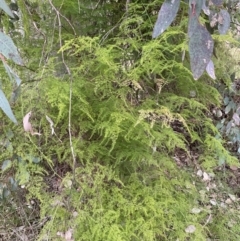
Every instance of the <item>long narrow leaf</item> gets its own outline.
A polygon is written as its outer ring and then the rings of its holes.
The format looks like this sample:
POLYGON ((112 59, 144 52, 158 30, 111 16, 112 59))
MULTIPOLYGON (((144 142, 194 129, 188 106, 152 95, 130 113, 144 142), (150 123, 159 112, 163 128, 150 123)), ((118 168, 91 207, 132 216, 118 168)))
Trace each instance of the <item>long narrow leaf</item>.
POLYGON ((20 85, 21 81, 21 79, 19 77, 10 67, 5 61, 2 61, 4 65, 5 69, 8 74, 10 79, 11 79, 12 82, 14 82, 14 81, 15 79, 15 81, 18 87, 20 85), (12 79, 14 78, 14 80, 12 79))
POLYGON ((206 28, 199 23, 197 18, 196 16, 194 17, 190 17, 189 21, 190 21, 188 32, 189 36, 189 44, 190 64, 194 79, 196 80, 202 75, 210 61, 213 51, 213 47, 214 45, 213 40, 206 28))
POLYGON ((204 1, 203 3, 203 0, 189 0, 189 7, 190 15, 192 16, 196 16, 198 18, 201 12, 203 5, 204 1))
POLYGON ((14 43, 10 37, 1 32, 0 33, 0 53, 8 59, 10 59, 16 63, 16 64, 23 65, 23 61, 20 56, 18 52, 17 48, 14 43))
POLYGON ((0 8, 4 10, 11 18, 14 18, 14 16, 11 10, 4 0, 0 0, 0 8))
POLYGON ((222 35, 226 34, 228 30, 230 27, 231 18, 228 12, 227 11, 223 9, 224 10, 220 10, 218 18, 218 29, 220 34, 222 35))
POLYGON ((214 62, 213 64, 212 60, 210 60, 206 68, 206 71, 211 78, 215 80, 216 79, 214 67, 214 62))
POLYGON ((21 93, 21 85, 20 85, 12 91, 11 97, 9 102, 11 103, 11 104, 16 102, 21 93))
POLYGON ((8 101, 6 97, 5 96, 5 95, 1 89, 0 90, 0 107, 7 116, 15 123, 17 123, 17 121, 12 111, 8 101))
POLYGON ((158 14, 158 18, 155 24, 152 36, 154 38, 158 37, 161 34, 168 28, 175 18, 177 14, 180 4, 180 0, 165 0, 165 2, 163 3, 161 8, 158 14))

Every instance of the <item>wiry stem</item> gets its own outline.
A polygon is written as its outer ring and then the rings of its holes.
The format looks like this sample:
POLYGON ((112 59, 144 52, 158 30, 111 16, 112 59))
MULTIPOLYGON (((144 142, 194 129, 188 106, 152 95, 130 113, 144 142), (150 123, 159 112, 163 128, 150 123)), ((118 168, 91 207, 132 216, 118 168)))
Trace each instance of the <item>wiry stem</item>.
POLYGON ((125 6, 126 10, 126 14, 128 14, 129 10, 129 8, 130 0, 126 0, 126 6, 125 4, 126 8, 125 6))
MULTIPOLYGON (((70 70, 67 64, 66 64, 64 56, 63 51, 61 51, 61 55, 63 64, 65 67, 67 72, 70 77, 70 82, 69 97, 69 101, 68 120, 68 126, 69 142, 72 156, 73 162, 73 179, 75 182, 75 177, 76 161, 76 157, 74 149, 72 140, 71 127, 71 122, 72 104, 72 75, 70 70)), ((53 4, 51 0, 49 0, 49 2, 52 7, 55 11, 57 16, 59 28, 59 41, 60 49, 62 48, 62 44, 61 25, 61 17, 63 17, 69 24, 72 28, 74 32, 75 36, 76 34, 76 33, 72 25, 68 19, 59 12, 53 4)))

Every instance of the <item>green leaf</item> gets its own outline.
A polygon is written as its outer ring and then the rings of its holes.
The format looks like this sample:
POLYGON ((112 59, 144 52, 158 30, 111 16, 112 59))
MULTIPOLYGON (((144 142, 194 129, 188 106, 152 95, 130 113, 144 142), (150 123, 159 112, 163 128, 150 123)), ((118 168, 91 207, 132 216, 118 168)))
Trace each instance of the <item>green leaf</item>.
POLYGON ((14 43, 10 37, 1 32, 0 33, 0 53, 6 57, 8 59, 10 59, 16 63, 16 64, 23 65, 23 61, 20 56, 18 52, 17 48, 14 43))
POLYGON ((1 89, 0 90, 0 107, 9 118, 15 123, 17 123, 17 121, 12 111, 8 101, 6 97, 5 96, 5 95, 1 89))
POLYGON ((18 186, 18 182, 17 184, 16 180, 14 180, 12 176, 11 178, 10 176, 9 181, 11 185, 11 190, 13 190, 13 191, 17 190, 18 186))
POLYGON ((219 33, 223 35, 224 34, 226 34, 230 26, 230 23, 231 19, 229 13, 225 10, 222 9, 219 13, 218 18, 218 27, 219 33))
POLYGON ((15 103, 17 100, 21 93, 21 86, 19 86, 13 90, 10 98, 10 103, 15 103))
POLYGON ((2 168, 2 172, 6 171, 8 169, 12 166, 12 161, 10 160, 5 160, 2 165, 1 170, 2 168))
POLYGON ((191 16, 195 16, 199 17, 200 14, 203 6, 204 6, 203 0, 189 0, 189 8, 190 14, 191 16))
POLYGON ((0 0, 0 8, 4 10, 11 18, 14 18, 14 16, 11 10, 4 0, 0 0))
POLYGON ((203 10, 205 14, 209 16, 210 14, 210 10, 208 6, 206 6, 206 0, 203 0, 202 6, 202 10, 203 10))
POLYGON ((219 6, 223 4, 223 0, 211 0, 212 4, 217 5, 215 6, 219 6))
POLYGON ((226 106, 229 102, 229 97, 227 95, 224 99, 224 103, 226 106))
POLYGON ((225 114, 228 114, 231 110, 232 109, 231 104, 228 104, 225 108, 225 114))
POLYGON ((161 34, 168 28, 173 21, 177 14, 180 4, 180 0, 165 0, 165 1, 162 5, 160 10, 158 14, 158 18, 155 24, 152 36, 154 38, 158 37, 161 34))
POLYGON ((5 189, 4 187, 3 192, 2 194, 3 198, 7 198, 10 194, 11 193, 6 187, 5 189))
POLYGON ((206 71, 211 78, 215 80, 216 79, 214 67, 214 62, 213 64, 212 60, 210 60, 206 68, 206 71))
POLYGON ((15 79, 17 86, 19 86, 21 82, 21 80, 17 74, 11 69, 9 65, 7 65, 7 63, 3 61, 4 66, 6 71, 8 74, 10 79, 13 81, 13 77, 15 79))
POLYGON ((190 64, 194 79, 196 80, 202 75, 210 61, 213 52, 213 48, 214 44, 211 36, 205 27, 204 27, 198 22, 197 17, 192 17, 188 20, 190 21, 189 26, 189 35, 190 37, 189 44, 190 64))
POLYGON ((198 19, 196 16, 191 16, 191 12, 189 12, 189 16, 188 29, 188 33, 189 39, 193 33, 194 35, 195 30, 199 24, 198 19))

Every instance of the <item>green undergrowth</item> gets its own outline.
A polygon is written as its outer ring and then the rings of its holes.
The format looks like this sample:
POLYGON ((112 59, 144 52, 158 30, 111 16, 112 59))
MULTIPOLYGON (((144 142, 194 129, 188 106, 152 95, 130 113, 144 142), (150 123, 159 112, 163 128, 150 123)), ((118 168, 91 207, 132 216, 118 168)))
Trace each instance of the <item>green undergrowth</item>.
MULTIPOLYGON (((230 166, 238 166, 238 160, 225 149, 225 143, 214 124, 211 111, 212 106, 221 106, 221 96, 214 86, 216 84, 205 75, 195 82, 189 70, 189 62, 187 57, 182 62, 182 51, 186 49, 186 33, 187 21, 181 21, 180 27, 174 26, 165 32, 161 38, 151 41, 152 20, 149 16, 141 17, 142 11, 154 11, 154 5, 147 3, 142 9, 133 4, 133 8, 129 10, 132 18, 122 18, 114 30, 118 33, 112 37, 112 32, 98 37, 83 36, 71 37, 63 32, 64 46, 52 50, 45 67, 29 74, 30 78, 24 81, 20 99, 11 106, 20 124, 23 117, 31 110, 33 115, 30 120, 34 130, 42 135, 27 134, 20 125, 14 126, 1 117, 1 159, 2 163, 1 196, 2 201, 8 201, 6 206, 0 206, 6 214, 11 208, 11 204, 17 206, 14 195, 19 188, 24 201, 24 210, 34 209, 39 214, 24 219, 24 227, 30 227, 35 233, 35 240, 69 240, 65 237, 71 235, 74 240, 89 241, 127 240, 131 241, 194 240, 236 240, 239 233, 239 213, 234 205, 225 208, 219 204, 214 206, 210 200, 218 197, 209 180, 204 180, 196 174, 199 169, 214 177, 215 170, 230 166), (72 75, 67 74, 68 67, 72 75), (39 224, 33 229, 35 222, 39 224)), ((43 49, 33 48, 28 51, 37 53, 43 49)), ((32 59, 29 64, 35 67, 37 59, 32 59)), ((22 225, 21 220, 17 220, 17 226, 22 225)), ((10 89, 10 84, 6 83, 6 90, 10 89)), ((70 14, 67 8, 65 14, 70 14)), ((29 76, 24 72, 23 76, 29 76)))
POLYGON ((177 240, 186 240, 188 236, 196 240, 205 240, 204 232, 206 229, 201 223, 207 214, 196 216, 190 213, 191 209, 196 201, 196 189, 186 173, 180 173, 170 159, 162 157, 162 166, 141 166, 142 170, 120 178, 111 167, 94 163, 76 169, 76 189, 69 185, 69 172, 63 182, 63 186, 60 195, 42 200, 41 211, 42 218, 49 214, 52 218, 45 226, 40 236, 40 241, 49 236, 49 230, 52 233, 51 240, 58 240, 56 233, 60 230, 66 232, 69 227, 74 229, 74 236, 75 240, 177 240), (189 235, 184 230, 190 224, 196 225, 198 230, 195 234, 189 235))
MULTIPOLYGON (((167 76, 152 77, 148 74, 149 62, 139 61, 127 71, 119 63, 119 59, 122 54, 122 48, 111 45, 100 46, 98 38, 82 37, 68 42, 62 49, 69 55, 65 58, 75 58, 79 62, 71 67, 72 79, 65 76, 61 79, 47 73, 37 87, 39 89, 38 96, 32 96, 30 106, 36 106, 40 101, 42 109, 35 110, 32 121, 33 125, 43 134, 39 137, 25 134, 25 144, 17 142, 13 148, 14 156, 22 157, 23 165, 19 162, 15 164, 18 171, 17 179, 28 189, 28 200, 37 199, 40 203, 40 220, 50 216, 40 233, 38 240, 61 240, 60 232, 65 233, 72 229, 74 240, 205 240, 212 237, 222 238, 220 232, 230 219, 220 220, 218 216, 221 209, 208 210, 207 201, 202 204, 200 191, 205 186, 189 172, 178 168, 173 158, 181 150, 190 156, 190 145, 195 147, 199 156, 198 162, 202 169, 211 172, 222 163, 231 165, 237 161, 224 149, 222 140, 214 137, 219 134, 210 117, 209 106, 213 104, 219 105, 219 93, 203 79, 198 82, 192 81, 188 70, 183 65, 176 68, 185 73, 179 75, 174 71, 168 72, 167 76), (74 167, 69 140, 69 99, 70 81, 72 81, 71 132, 74 152, 77 162, 74 167), (44 115, 49 116, 54 122, 56 135, 50 135, 51 129, 44 115), (202 208, 202 212, 196 215, 190 211, 195 207, 202 208), (197 230, 190 234, 185 230, 192 224, 197 230), (34 163, 33 158, 39 158, 39 163, 34 163), (161 77, 160 86, 154 86, 161 77), (209 214, 212 221, 208 222, 209 214), (78 56, 79 51, 84 54, 78 56), (73 175, 75 169, 75 180, 73 175)), ((239 230, 233 230, 233 235, 221 240, 233 240, 239 230)), ((154 59, 152 52, 146 52, 150 59, 154 59)), ((173 69, 172 64, 164 68, 173 69)))

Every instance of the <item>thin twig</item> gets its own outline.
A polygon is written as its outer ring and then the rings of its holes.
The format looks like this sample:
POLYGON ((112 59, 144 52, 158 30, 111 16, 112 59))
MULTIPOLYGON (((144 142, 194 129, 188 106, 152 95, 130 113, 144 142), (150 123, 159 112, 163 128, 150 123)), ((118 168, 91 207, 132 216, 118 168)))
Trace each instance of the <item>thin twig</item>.
MULTIPOLYGON (((71 72, 67 64, 66 64, 64 56, 63 51, 61 51, 61 55, 63 64, 65 67, 69 76, 70 76, 70 83, 69 98, 69 102, 68 121, 68 125, 69 141, 71 152, 73 160, 73 179, 75 182, 75 175, 76 161, 76 157, 75 152, 73 146, 71 130, 71 121, 72 103, 72 77, 71 72)), ((49 2, 52 7, 55 11, 57 16, 59 28, 59 40, 60 50, 62 47, 62 42, 61 23, 61 17, 62 17, 69 22, 70 25, 74 31, 75 35, 76 34, 74 29, 70 22, 57 10, 51 1, 52 0, 49 0, 49 2)))
POLYGON ((72 141, 71 128, 71 117, 72 101, 72 76, 70 76, 70 82, 69 99, 69 121, 68 125, 69 139, 70 145, 73 161, 73 180, 75 180, 75 174, 76 162, 76 158, 74 150, 72 141))
POLYGON ((129 9, 130 0, 126 0, 126 6, 125 4, 126 8, 125 6, 126 11, 126 15, 127 13, 128 15, 129 9))
MULTIPOLYGON (((57 9, 53 4, 51 0, 49 0, 49 2, 52 7, 56 13, 59 20, 61 16, 63 18, 64 18, 70 26, 71 27, 73 31, 75 36, 76 36, 76 32, 73 26, 68 18, 67 18, 58 11, 60 10, 57 10, 57 9)), ((61 27, 61 21, 58 23, 60 24, 59 27, 61 27)))
POLYGON ((80 0, 78 0, 78 11, 80 15, 81 6, 80 5, 80 0))
MULTIPOLYGON (((100 41, 100 44, 102 44, 107 38, 115 29, 119 27, 122 21, 122 19, 120 20, 119 21, 119 22, 109 30, 108 30, 106 34, 103 35, 100 41)), ((128 16, 129 8, 130 0, 126 0, 125 7, 126 14, 123 19, 128 19, 127 18, 128 16)), ((98 1, 97 5, 99 3, 98 1)))

